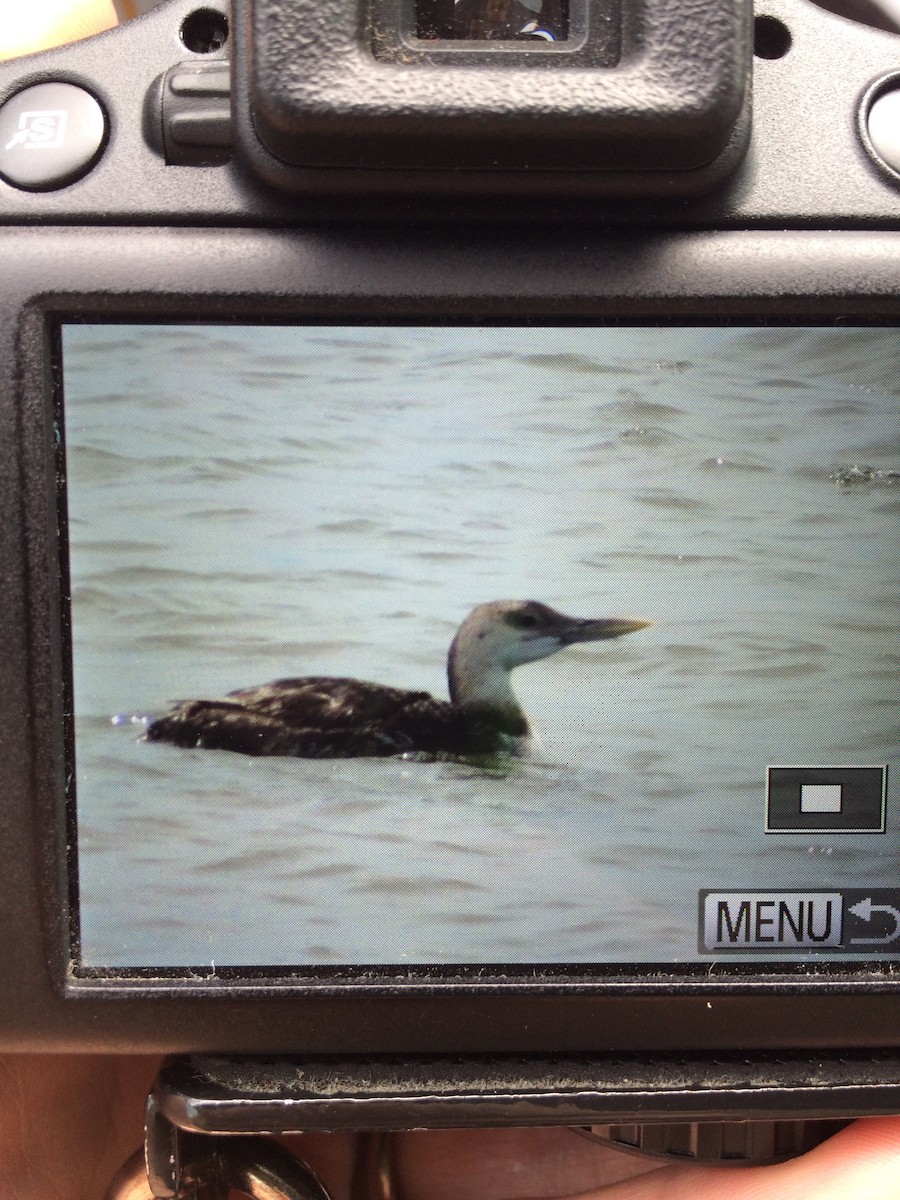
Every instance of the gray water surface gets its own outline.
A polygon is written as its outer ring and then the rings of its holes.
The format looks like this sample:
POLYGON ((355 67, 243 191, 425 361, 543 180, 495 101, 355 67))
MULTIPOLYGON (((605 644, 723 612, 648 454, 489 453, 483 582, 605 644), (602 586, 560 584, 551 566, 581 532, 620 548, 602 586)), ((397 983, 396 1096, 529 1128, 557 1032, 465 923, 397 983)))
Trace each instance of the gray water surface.
POLYGON ((346 963, 644 962, 697 959, 697 890, 897 885, 900 875, 895 771, 886 835, 764 834, 767 764, 883 764, 897 761, 898 569, 900 343, 895 330, 482 330, 68 326, 64 336, 66 441, 74 640, 79 874, 83 963, 102 967, 346 963), (502 774, 445 762, 263 759, 144 743, 141 720, 183 697, 208 696, 287 675, 344 674, 446 695, 445 656, 456 626, 476 603, 501 598, 536 598, 578 616, 645 616, 655 626, 619 641, 579 647, 515 672, 515 687, 541 735, 533 754, 502 774), (873 472, 857 483, 839 473, 862 464, 873 472))

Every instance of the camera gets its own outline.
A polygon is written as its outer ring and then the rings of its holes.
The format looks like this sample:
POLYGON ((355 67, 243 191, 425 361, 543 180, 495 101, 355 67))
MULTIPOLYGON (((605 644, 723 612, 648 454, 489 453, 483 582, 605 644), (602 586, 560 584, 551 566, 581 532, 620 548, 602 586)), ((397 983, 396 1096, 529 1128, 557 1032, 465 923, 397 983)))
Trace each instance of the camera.
POLYGON ((900 1110, 897 1019, 900 898, 896 620, 900 318, 900 40, 798 0, 547 0, 266 0, 232 7, 173 0, 125 28, 0 66, 0 299, 3 689, 0 722, 1 916, 9 965, 0 984, 0 1034, 6 1049, 174 1053, 150 1105, 162 1165, 174 1133, 517 1124, 589 1127, 631 1147, 728 1162, 787 1155, 838 1120, 900 1110))

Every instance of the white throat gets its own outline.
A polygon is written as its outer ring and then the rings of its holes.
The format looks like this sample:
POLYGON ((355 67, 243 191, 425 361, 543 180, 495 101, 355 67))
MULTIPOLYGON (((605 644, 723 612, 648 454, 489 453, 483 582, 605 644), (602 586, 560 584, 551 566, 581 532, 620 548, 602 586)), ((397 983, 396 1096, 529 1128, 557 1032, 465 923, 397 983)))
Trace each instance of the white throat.
POLYGON ((479 636, 477 631, 462 628, 451 648, 448 666, 449 686, 452 702, 464 708, 487 708, 510 713, 521 713, 520 707, 511 686, 510 667, 504 662, 505 657, 494 642, 488 636, 479 636))
POLYGON ((464 707, 485 707, 503 710, 519 710, 519 705, 512 689, 510 671, 495 662, 473 660, 464 655, 458 655, 454 664, 455 669, 451 681, 451 692, 456 703, 464 707))

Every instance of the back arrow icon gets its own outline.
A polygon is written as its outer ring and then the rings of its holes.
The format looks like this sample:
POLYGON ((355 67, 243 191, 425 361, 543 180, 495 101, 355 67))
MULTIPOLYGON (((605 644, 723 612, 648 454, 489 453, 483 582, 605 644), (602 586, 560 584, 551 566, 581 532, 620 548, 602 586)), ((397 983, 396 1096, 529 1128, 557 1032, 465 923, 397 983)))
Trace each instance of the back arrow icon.
POLYGON ((869 924, 874 913, 885 913, 890 915, 894 923, 894 928, 888 935, 876 937, 855 937, 850 939, 850 944, 887 944, 897 939, 900 934, 900 910, 890 905, 873 904, 871 896, 850 907, 849 912, 869 924))

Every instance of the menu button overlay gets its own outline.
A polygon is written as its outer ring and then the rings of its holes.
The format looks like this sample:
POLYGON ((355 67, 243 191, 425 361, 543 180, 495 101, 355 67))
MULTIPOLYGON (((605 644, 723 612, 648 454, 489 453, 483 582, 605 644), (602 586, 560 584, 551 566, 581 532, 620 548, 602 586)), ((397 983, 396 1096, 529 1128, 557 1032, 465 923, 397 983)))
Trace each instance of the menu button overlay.
POLYGON ((799 889, 726 891, 702 890, 699 895, 699 950, 701 954, 779 952, 810 952, 870 954, 896 956, 900 951, 900 888, 842 888, 816 891, 799 889))
POLYGON ((720 951, 744 952, 824 949, 840 947, 842 940, 843 918, 843 898, 841 892, 701 892, 701 952, 720 951))

